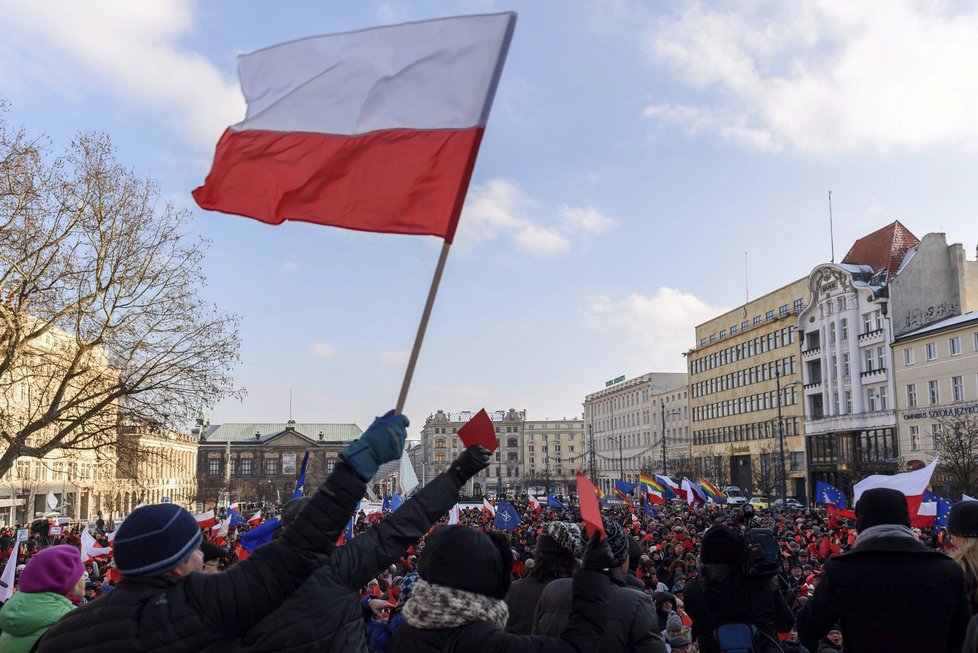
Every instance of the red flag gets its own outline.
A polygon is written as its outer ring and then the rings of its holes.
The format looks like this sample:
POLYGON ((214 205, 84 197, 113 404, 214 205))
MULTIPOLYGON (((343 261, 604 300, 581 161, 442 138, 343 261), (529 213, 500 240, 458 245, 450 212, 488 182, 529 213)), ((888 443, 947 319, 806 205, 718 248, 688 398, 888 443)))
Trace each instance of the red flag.
POLYGON ((837 516, 850 519, 856 519, 855 513, 851 510, 841 510, 836 508, 834 504, 827 503, 825 505, 826 509, 826 513, 830 516, 837 516))
POLYGON ((248 107, 245 120, 226 129, 217 146, 213 167, 204 185, 194 191, 194 198, 202 208, 243 215, 276 225, 288 219, 366 231, 439 236, 452 243, 476 157, 515 24, 515 12, 439 19, 294 40, 239 57, 239 78, 248 107))
POLYGON ((495 428, 485 409, 481 409, 470 421, 458 430, 458 435, 466 447, 477 445, 483 446, 491 452, 495 451, 498 447, 498 441, 495 434, 495 428))
POLYGON ((593 532, 600 532, 603 540, 606 537, 596 494, 596 487, 581 473, 576 471, 576 483, 582 518, 585 523, 589 537, 593 536, 593 532))

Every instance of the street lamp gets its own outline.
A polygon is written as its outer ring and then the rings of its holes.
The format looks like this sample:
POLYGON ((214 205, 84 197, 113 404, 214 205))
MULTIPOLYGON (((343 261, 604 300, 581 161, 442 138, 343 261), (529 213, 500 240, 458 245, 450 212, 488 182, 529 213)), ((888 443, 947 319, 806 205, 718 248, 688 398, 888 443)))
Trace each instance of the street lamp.
MULTIPOLYGON (((779 461, 778 465, 779 489, 782 509, 786 508, 786 492, 785 447, 785 439, 782 412, 782 401, 781 390, 782 388, 780 380, 781 374, 781 363, 775 364, 777 395, 778 431, 779 443, 779 461)), ((795 380, 788 385, 796 385, 800 382, 795 380)))
MULTIPOLYGON (((662 459, 663 477, 668 475, 667 469, 666 444, 666 430, 665 426, 666 414, 664 403, 664 398, 660 397, 661 430, 662 448, 662 459)), ((669 415, 681 414, 681 411, 674 409, 669 412, 669 415)))

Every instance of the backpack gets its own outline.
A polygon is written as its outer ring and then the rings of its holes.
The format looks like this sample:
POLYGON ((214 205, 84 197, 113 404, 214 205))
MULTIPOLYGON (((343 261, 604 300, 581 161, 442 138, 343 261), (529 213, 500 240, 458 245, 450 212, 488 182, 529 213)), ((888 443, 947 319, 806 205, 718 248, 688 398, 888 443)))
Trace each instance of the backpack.
POLYGON ((757 629, 754 625, 745 623, 733 623, 719 626, 714 632, 714 638, 723 653, 758 653, 758 649, 755 645, 755 637, 757 633, 757 629))

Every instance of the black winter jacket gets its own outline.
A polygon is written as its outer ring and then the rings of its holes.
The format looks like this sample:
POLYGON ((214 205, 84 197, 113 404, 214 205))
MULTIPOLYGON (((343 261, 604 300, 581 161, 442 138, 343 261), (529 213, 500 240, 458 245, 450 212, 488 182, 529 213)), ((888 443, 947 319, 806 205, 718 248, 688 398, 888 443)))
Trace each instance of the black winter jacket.
MULTIPOLYGON (((495 624, 486 621, 469 623, 454 628, 440 629, 418 629, 406 623, 396 630, 390 653, 594 653, 600 644, 608 616, 608 600, 609 582, 607 574, 579 569, 573 579, 574 610, 572 620, 560 638, 518 635, 506 632, 495 624)), ((550 582, 548 587, 563 581, 571 582, 571 578, 550 582)))
POLYGON ((845 653, 918 653, 922 651, 937 653, 961 650, 970 612, 962 569, 947 556, 932 550, 910 536, 894 535, 858 541, 853 550, 829 560, 814 593, 798 616, 798 631, 803 641, 820 641, 835 622, 841 623, 845 653))
POLYGON ((506 603, 509 609, 509 614, 505 629, 508 632, 521 635, 530 635, 533 624, 533 618, 537 603, 545 588, 550 581, 542 581, 533 577, 528 577, 513 582, 505 598, 506 603))
POLYGON ((335 550, 327 564, 317 571, 282 605, 247 634, 242 644, 242 650, 251 652, 268 651, 295 653, 302 651, 367 653, 366 629, 357 592, 381 570, 395 562, 430 529, 432 523, 449 511, 459 498, 457 482, 448 474, 441 474, 384 520, 335 550))
POLYGON ((245 560, 218 574, 195 573, 179 579, 168 576, 123 578, 113 592, 68 613, 51 628, 39 642, 39 653, 98 653, 159 651, 174 652, 237 651, 240 637, 289 597, 321 563, 321 554, 332 548, 362 492, 364 484, 351 468, 341 462, 281 537, 261 547, 245 560))
MULTIPOLYGON (((630 651, 640 653, 665 653, 666 647, 658 627, 658 620, 652 598, 647 594, 629 586, 623 576, 616 572, 611 575, 611 583, 608 588, 608 624, 599 647, 592 648, 590 653, 616 653, 622 651, 630 651)), ((542 635, 555 637, 567 632, 573 624, 571 586, 570 579, 560 579, 552 582, 546 587, 537 605, 533 632, 542 635)))
POLYGON ((777 578, 772 576, 747 576, 726 565, 709 564, 703 566, 701 573, 684 586, 685 599, 684 608, 693 622, 692 630, 693 638, 698 640, 702 653, 719 653, 720 649, 714 637, 714 632, 721 624, 738 623, 749 623, 755 625, 761 633, 756 640, 762 651, 770 650, 778 651, 776 633, 787 632, 794 626, 794 616, 777 587, 777 578))

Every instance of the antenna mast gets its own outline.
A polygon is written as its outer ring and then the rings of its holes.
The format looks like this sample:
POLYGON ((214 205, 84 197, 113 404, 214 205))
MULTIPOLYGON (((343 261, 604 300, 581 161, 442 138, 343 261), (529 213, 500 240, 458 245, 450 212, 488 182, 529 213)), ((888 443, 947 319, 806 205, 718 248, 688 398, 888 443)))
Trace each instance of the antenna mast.
POLYGON ((831 199, 832 192, 830 189, 828 192, 828 202, 830 222, 830 232, 831 254, 831 262, 834 263, 834 233, 832 212, 832 208, 831 199))

